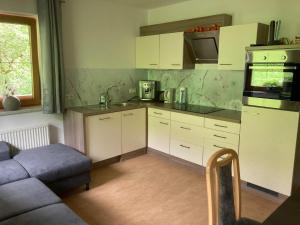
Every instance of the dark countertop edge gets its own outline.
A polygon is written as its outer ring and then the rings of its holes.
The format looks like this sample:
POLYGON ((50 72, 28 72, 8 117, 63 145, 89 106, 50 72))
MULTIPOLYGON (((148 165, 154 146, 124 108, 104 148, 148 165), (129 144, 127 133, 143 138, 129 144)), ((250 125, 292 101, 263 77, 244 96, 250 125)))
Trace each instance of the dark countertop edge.
POLYGON ((241 112, 239 111, 230 110, 226 109, 223 109, 219 111, 207 114, 203 114, 199 113, 183 111, 184 110, 173 109, 171 104, 157 103, 137 103, 137 104, 125 106, 115 107, 103 110, 95 110, 89 109, 85 107, 75 107, 67 109, 75 112, 84 114, 85 117, 110 113, 120 112, 124 111, 137 109, 142 108, 153 108, 170 111, 171 112, 183 113, 184 114, 196 116, 213 119, 236 123, 241 123, 241 112))

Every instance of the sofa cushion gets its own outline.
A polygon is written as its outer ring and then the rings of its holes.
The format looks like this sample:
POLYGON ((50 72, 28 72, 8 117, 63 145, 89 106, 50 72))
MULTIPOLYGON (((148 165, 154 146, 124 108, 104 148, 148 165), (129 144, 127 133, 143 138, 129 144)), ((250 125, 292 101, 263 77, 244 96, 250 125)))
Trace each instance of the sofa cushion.
POLYGON ((59 204, 50 205, 39 209, 34 210, 30 212, 14 217, 2 222, 0 222, 0 225, 13 225, 11 224, 18 225, 72 225, 87 225, 84 221, 79 218, 74 212, 65 205, 63 203, 59 203, 59 204))
POLYGON ((0 161, 0 185, 1 185, 24 179, 29 177, 29 175, 23 167, 16 161, 12 159, 8 160, 2 161, 0 161))
POLYGON ((19 215, 41 207, 61 202, 60 198, 56 195, 47 187, 43 183, 38 180, 34 178, 30 178, 24 180, 18 181, 0 186, 0 221, 7 219, 11 217, 19 215))
POLYGON ((31 177, 35 177, 46 183, 48 183, 69 177, 81 174, 90 171, 91 167, 91 160, 78 151, 72 148, 62 144, 55 144, 46 146, 20 152, 19 154, 14 157, 27 171, 31 177))
POLYGON ((6 142, 0 141, 0 161, 6 160, 10 159, 10 150, 9 146, 6 142))

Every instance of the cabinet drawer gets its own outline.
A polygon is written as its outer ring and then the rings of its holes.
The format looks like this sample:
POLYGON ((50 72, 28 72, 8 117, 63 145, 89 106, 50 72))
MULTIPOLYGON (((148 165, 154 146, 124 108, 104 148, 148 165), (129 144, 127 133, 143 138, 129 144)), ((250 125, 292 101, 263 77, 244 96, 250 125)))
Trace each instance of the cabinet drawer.
POLYGON ((239 135, 237 134, 229 133, 215 130, 209 129, 205 129, 204 134, 205 134, 205 138, 214 141, 222 142, 231 144, 235 145, 239 145, 239 135))
POLYGON ((186 114, 181 113, 171 112, 171 120, 174 121, 180 122, 188 124, 190 124, 202 127, 204 126, 204 118, 199 116, 188 115, 186 114))
POLYGON ((173 140, 171 140, 170 150, 170 154, 176 157, 192 162, 199 165, 202 165, 203 149, 203 147, 199 146, 184 142, 173 140))
POLYGON ((235 145, 227 143, 215 141, 207 140, 205 140, 203 155, 203 166, 207 166, 206 165, 210 157, 216 152, 224 148, 227 148, 235 150, 237 153, 238 151, 238 145, 235 145))
POLYGON ((208 118, 206 118, 205 121, 205 127, 208 128, 220 131, 224 131, 225 132, 239 134, 240 132, 240 125, 239 123, 235 123, 219 120, 212 119, 208 118))
POLYGON ((184 141, 190 143, 198 145, 202 145, 203 143, 204 132, 203 131, 204 128, 196 126, 190 125, 191 124, 180 123, 175 121, 171 121, 171 139, 184 141))
POLYGON ((168 111, 157 109, 153 108, 149 108, 148 111, 148 115, 150 116, 157 117, 165 119, 168 119, 169 121, 170 117, 170 112, 168 111))

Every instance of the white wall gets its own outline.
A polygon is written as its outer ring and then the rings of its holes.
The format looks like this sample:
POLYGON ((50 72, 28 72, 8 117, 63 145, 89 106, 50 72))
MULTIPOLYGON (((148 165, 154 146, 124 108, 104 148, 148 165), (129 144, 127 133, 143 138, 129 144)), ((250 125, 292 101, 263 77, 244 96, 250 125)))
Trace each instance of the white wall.
MULTIPOLYGON (((32 127, 36 125, 46 124, 50 124, 50 131, 51 139, 52 143, 60 142, 64 142, 63 128, 63 124, 62 115, 53 115, 43 114, 42 112, 26 113, 22 114, 2 116, 0 111, 0 131, 4 131, 17 129, 21 128, 32 127)), ((37 14, 36 5, 36 0, 0 0, 0 11, 5 12, 15 13, 22 14, 30 14, 35 15, 37 14)))
POLYGON ((139 33, 139 27, 146 24, 147 15, 145 11, 131 7, 127 7, 120 4, 99 0, 67 0, 63 7, 63 28, 64 50, 65 64, 66 68, 87 68, 92 69, 107 68, 114 69, 135 68, 135 38, 139 33))
POLYGON ((155 9, 149 11, 148 16, 148 20, 149 24, 154 24, 166 22, 186 19, 206 16, 224 13, 231 14, 233 17, 233 24, 242 24, 256 22, 260 22, 269 24, 270 20, 277 19, 281 19, 283 23, 282 28, 281 36, 292 38, 296 35, 300 36, 300 21, 299 17, 300 1, 298 0, 253 0, 249 1, 237 0, 193 0, 189 1, 155 9))
POLYGON ((0 11, 3 11, 17 13, 23 13, 36 14, 37 11, 36 6, 36 0, 0 0, 0 11))

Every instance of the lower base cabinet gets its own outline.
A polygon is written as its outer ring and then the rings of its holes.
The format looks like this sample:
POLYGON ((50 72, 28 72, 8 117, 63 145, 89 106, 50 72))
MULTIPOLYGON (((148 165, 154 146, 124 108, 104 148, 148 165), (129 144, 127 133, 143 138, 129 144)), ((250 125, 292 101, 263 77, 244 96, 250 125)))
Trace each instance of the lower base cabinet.
POLYGON ((169 154, 170 142, 170 120, 157 117, 149 116, 148 119, 148 147, 160 151, 164 153, 169 154))
POLYGON ((93 162, 97 162, 111 158, 116 156, 121 155, 122 151, 121 150, 122 146, 121 145, 121 112, 116 112, 118 113, 113 113, 86 117, 86 122, 85 120, 86 128, 86 136, 85 134, 86 139, 87 155, 92 158, 93 162))
POLYGON ((138 109, 130 110, 122 112, 122 152, 123 154, 131 152, 135 150, 138 150, 146 147, 146 110, 147 109, 143 108, 142 109, 138 109))
POLYGON ((203 152, 203 148, 200 146, 184 142, 179 141, 171 140, 170 150, 170 154, 173 156, 183 159, 187 161, 192 162, 199 165, 203 165, 202 160, 203 152))
POLYGON ((299 159, 295 158, 299 119, 299 112, 294 112, 272 109, 268 109, 244 106, 242 110, 242 124, 240 150, 239 155, 240 159, 241 179, 254 184, 280 193, 286 195, 290 195, 292 190, 293 180, 298 177, 294 177, 294 166, 298 162, 299 164, 299 159))

